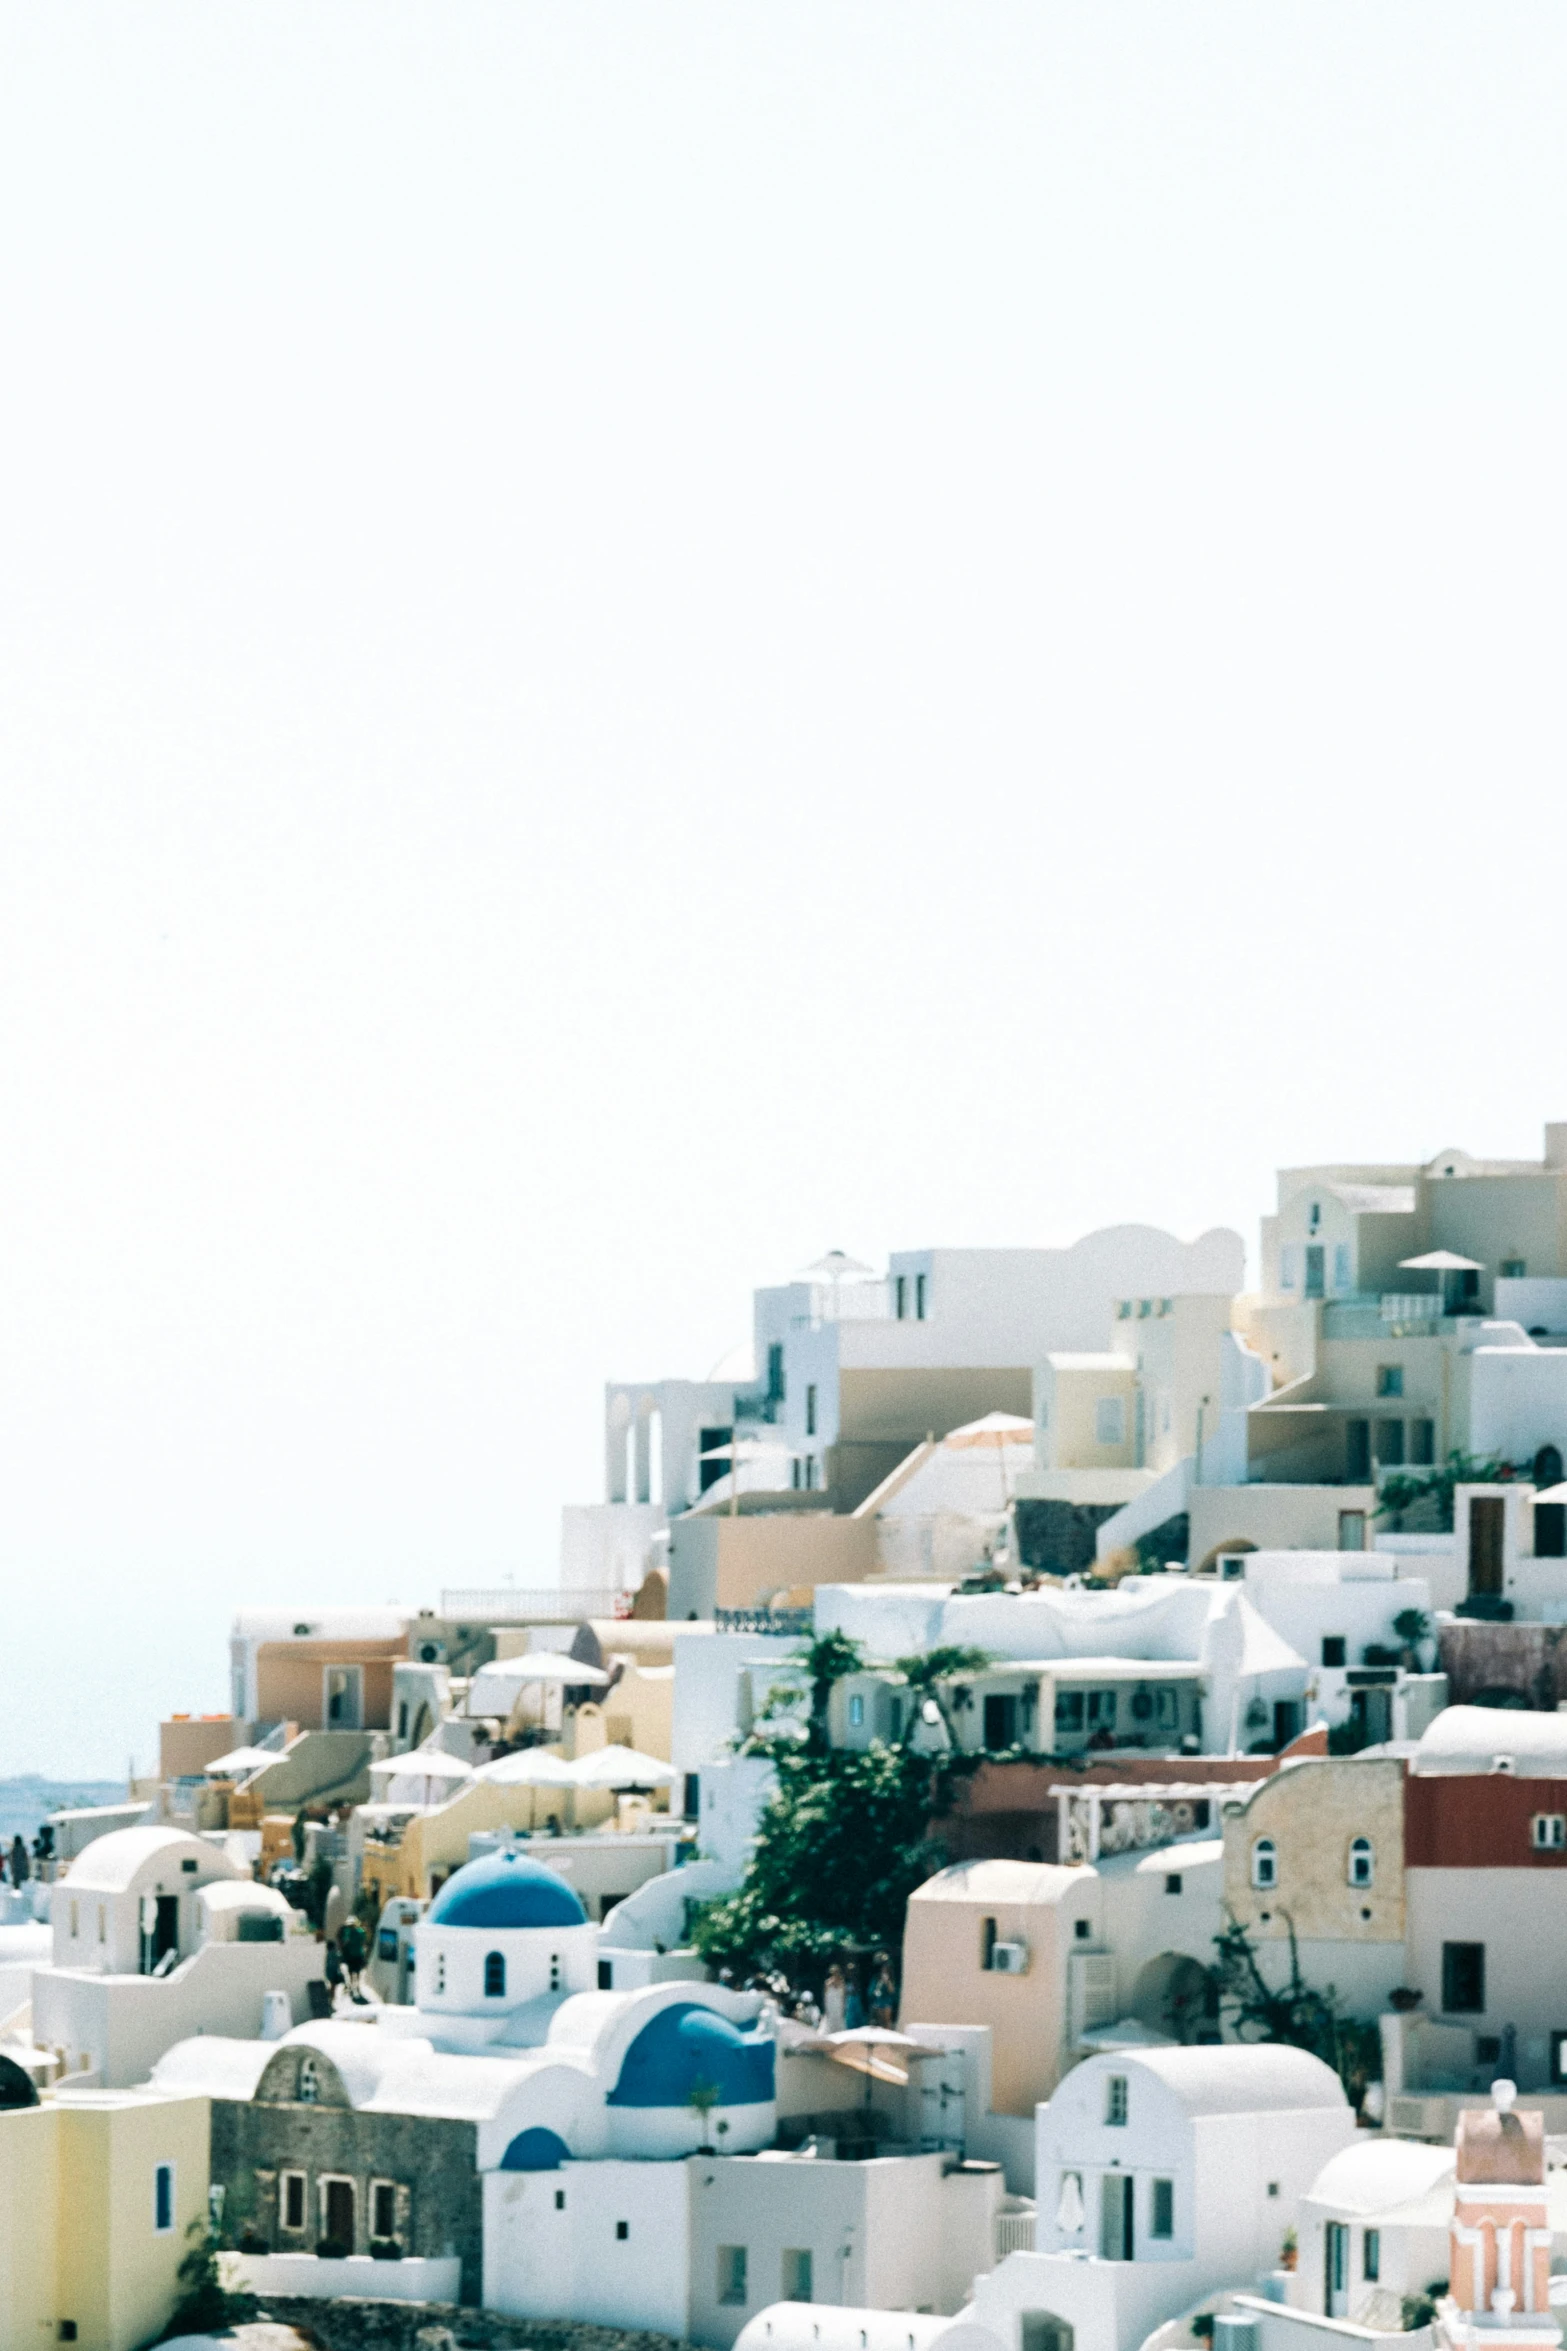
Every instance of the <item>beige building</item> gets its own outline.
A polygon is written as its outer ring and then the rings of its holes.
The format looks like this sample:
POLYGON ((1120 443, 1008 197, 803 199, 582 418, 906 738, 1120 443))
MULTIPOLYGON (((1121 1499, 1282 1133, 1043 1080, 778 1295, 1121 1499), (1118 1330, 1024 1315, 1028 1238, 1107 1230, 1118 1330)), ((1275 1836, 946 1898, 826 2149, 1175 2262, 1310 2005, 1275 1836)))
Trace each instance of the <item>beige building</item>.
POLYGON ((192 2247, 191 2229, 205 2217, 209 2170, 209 2103, 204 2097, 170 2097, 125 2089, 71 2092, 0 2118, 0 2351, 36 2351, 40 2343, 75 2342, 78 2351, 137 2351, 165 2326, 177 2301, 179 2264, 192 2247))
POLYGON ((244 1609, 236 1616, 231 1641, 233 1693, 232 1710, 239 1723, 257 1728, 288 1722, 305 1731, 365 1731, 393 1725, 393 1662, 408 1655, 409 1611, 395 1608, 304 1610, 244 1609))
POLYGON ((877 1534, 874 1517, 834 1515, 820 1508, 792 1508, 783 1496, 765 1498, 775 1507, 746 1507, 736 1514, 717 1508, 689 1512, 671 1524, 669 1616, 672 1621, 711 1620, 716 1610, 737 1610, 808 1601, 812 1589, 819 1584, 862 1581, 877 1565, 877 1534))
POLYGON ((1403 1763, 1390 1758, 1350 1756, 1295 1759, 1222 1808, 1225 1913, 1246 1928, 1270 1978, 1287 1973, 1292 1929, 1304 1978, 1319 1988, 1331 1982, 1352 2012, 1366 2013, 1384 2004, 1388 1992, 1404 1981, 1406 1918, 1403 1763))
POLYGON ((1095 2033, 1129 2018, 1158 2035, 1187 2040, 1203 2027, 1206 1974, 1220 1920, 1222 1845, 1204 1837, 1104 1855, 1097 1863, 1061 1866, 990 1859, 956 1864, 917 1889, 907 1907, 903 1953, 902 2013, 924 2025, 987 2026, 992 2036, 992 2107, 998 2115, 1028 2116, 1093 2044, 1095 2033))

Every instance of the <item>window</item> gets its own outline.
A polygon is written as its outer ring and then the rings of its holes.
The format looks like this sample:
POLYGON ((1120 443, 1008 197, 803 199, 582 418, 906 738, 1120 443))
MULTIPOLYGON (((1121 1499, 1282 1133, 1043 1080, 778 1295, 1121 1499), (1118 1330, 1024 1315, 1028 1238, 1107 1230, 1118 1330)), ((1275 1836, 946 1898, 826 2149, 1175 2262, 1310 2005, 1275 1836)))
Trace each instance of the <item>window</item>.
POLYGON ((1298 1259, 1296 1247, 1291 1245, 1282 1249, 1280 1255, 1280 1288, 1285 1291, 1293 1291, 1297 1286, 1297 1267, 1298 1259))
POLYGON ((1402 1421, 1387 1419, 1377 1421, 1374 1428, 1375 1456, 1378 1465, 1386 1467, 1403 1466, 1405 1455, 1405 1433, 1402 1421))
POLYGON ((1526 1277, 1526 1260, 1515 1257, 1502 1259, 1500 1266, 1501 1277, 1505 1279, 1522 1279, 1526 1277))
POLYGON ((807 1435, 817 1434, 817 1403, 818 1391, 815 1383, 807 1385, 806 1394, 805 1426, 807 1435))
POLYGON ((1260 1838, 1253 1844, 1251 1859, 1251 1882, 1254 1889, 1269 1890, 1275 1888, 1278 1882, 1276 1844, 1271 1838, 1260 1838))
POLYGON ((1404 1395, 1404 1367, 1399 1364, 1384 1364, 1377 1367, 1375 1392, 1378 1398, 1398 1398, 1404 1395))
POLYGON ((1365 2281, 1375 2283, 1380 2278, 1380 2230, 1367 2228, 1363 2233, 1362 2272, 1365 2281))
POLYGON ((306 2225, 306 2175, 300 2171, 287 2171, 281 2174, 279 2185, 279 2214, 281 2227, 287 2232, 302 2233, 306 2225))
POLYGON ((1534 1555, 1538 1558, 1559 1559, 1567 1555, 1567 1506, 1559 1502, 1537 1502, 1534 1511, 1534 1555))
POLYGON ((1334 1249, 1334 1290, 1339 1293, 1350 1292, 1352 1285, 1351 1250, 1347 1243, 1337 1243, 1334 1249))
POLYGON ((1113 1730, 1116 1722, 1117 1710, 1117 1692, 1113 1689, 1090 1690, 1086 1693, 1088 1726, 1091 1732, 1096 1729, 1113 1730))
POLYGON ((1096 1402, 1095 1415, 1096 1442, 1101 1446, 1118 1447, 1124 1443, 1126 1419, 1124 1398, 1117 1396, 1100 1397, 1096 1402))
POLYGON ((1321 1224, 1321 1203, 1313 1201, 1309 1207, 1308 1230, 1313 1237, 1319 1232, 1321 1224))
POLYGON ((313 2103, 320 2101, 320 2076, 315 2058, 307 2054, 301 2058, 297 2078, 297 2092, 299 2103, 313 2103))
POLYGON ((1129 1299, 1117 1302, 1116 1313, 1118 1319, 1130 1319, 1132 1312, 1132 1303, 1129 1299))
POLYGON ((396 2183, 378 2179, 371 2184, 372 2235, 379 2239, 386 2240, 396 2237, 396 2183))
POLYGON ((810 2303, 813 2298, 813 2260, 811 2249, 784 2249, 781 2261, 781 2290, 783 2299, 798 2303, 810 2303))
POLYGON ((1366 1482, 1370 1473, 1370 1422, 1363 1418, 1349 1418, 1345 1424, 1345 1476, 1350 1483, 1366 1482))
POLYGON ((1434 1422, 1427 1417, 1411 1420, 1409 1427, 1409 1460, 1413 1466, 1429 1467, 1434 1465, 1435 1437, 1434 1422))
POLYGON ((993 1917, 985 1917, 981 1923, 981 1968, 986 1971, 993 1969, 993 1955, 998 1936, 997 1920, 993 1917))
POLYGON ((484 1997, 489 1998, 504 1998, 506 1991, 506 1963, 504 1955, 496 1950, 486 1954, 484 1965, 484 1997))
POLYGON ((564 2190, 556 2190, 554 2197, 554 2209, 563 2212, 566 2208, 566 2195, 564 2190))
POLYGON ((1451 1942, 1442 1946, 1442 2007, 1448 2013, 1469 2014, 1483 2013, 1485 2006, 1485 1948, 1483 1944, 1451 1942))
POLYGON ((617 2221, 615 2230, 616 2240, 620 2242, 629 2241, 629 2222, 623 2219, 617 2221))
POLYGON ((399 1702, 397 1721, 397 1734, 400 1739, 406 1739, 408 1732, 408 1703, 405 1698, 399 1702))
POLYGON ((1321 1662, 1324 1667, 1345 1667, 1347 1660, 1347 1645, 1345 1636, 1323 1636, 1321 1662))
POLYGON ((1058 1731, 1081 1731, 1084 1723, 1084 1696, 1081 1690, 1058 1690, 1055 1701, 1055 1724, 1058 1731))
POLYGON ((1338 1547, 1340 1551, 1359 1552, 1365 1549, 1366 1515, 1364 1510, 1345 1510, 1338 1513, 1338 1547))
POLYGON ((552 1953, 550 1960, 549 1985, 550 1992, 559 1992, 562 1988, 562 1963, 559 1953, 552 1953))
POLYGON ((1535 1849, 1541 1851, 1558 1851, 1567 1846, 1567 1816, 1560 1814, 1538 1814, 1533 1817, 1531 1824, 1531 1840, 1535 1849))
POLYGON ((1308 1300, 1321 1299, 1325 1291, 1325 1249, 1320 1243, 1309 1243, 1305 1250, 1305 1275, 1304 1294, 1308 1300))
POLYGON ((1167 1895, 1181 1895, 1183 1888, 1183 1879, 1181 1873, 1167 1873, 1165 1877, 1165 1891, 1167 1895))
POLYGON ((1364 1837, 1356 1837, 1350 1843, 1348 1855, 1348 1883, 1355 1888, 1368 1888, 1374 1883, 1374 1853, 1370 1840, 1364 1837))
POLYGON ((816 1480, 816 1456, 807 1454, 804 1461, 804 1481, 805 1489, 809 1491, 815 1490, 816 1480))
POLYGON ((160 2163, 154 2169, 154 2231, 160 2234, 170 2233, 174 2230, 175 2168, 171 2163, 160 2163))
POLYGON ((899 1273, 895 1278, 894 1286, 895 1312, 896 1319, 905 1319, 907 1310, 907 1277, 899 1273))
POLYGON ((717 2300, 721 2306, 743 2306, 747 2299, 747 2249, 743 2246, 719 2246, 717 2250, 717 2300))
POLYGON ((775 1403, 783 1401, 786 1394, 786 1377, 784 1359, 784 1348, 781 1342, 769 1343, 767 1354, 767 1385, 768 1401, 775 1403))
POLYGON ((863 1694, 855 1693, 850 1696, 848 1703, 848 1719, 851 1727, 863 1727, 865 1710, 863 1694))
POLYGON ((915 1276, 915 1318, 921 1320, 927 1319, 927 1276, 922 1272, 915 1276))
POLYGON ((1105 2104, 1105 2124, 1111 2127, 1124 2127, 1128 2122, 1128 2078, 1123 2076, 1112 2075, 1107 2078, 1105 2104))
POLYGON ((1155 2178, 1151 2184, 1149 2234, 1151 2238, 1166 2240, 1173 2239, 1173 2208, 1174 2198, 1173 2179, 1155 2178))
POLYGON ((435 1994, 444 1995, 446 1988, 446 1956, 443 1950, 436 1954, 435 1967, 435 1994))

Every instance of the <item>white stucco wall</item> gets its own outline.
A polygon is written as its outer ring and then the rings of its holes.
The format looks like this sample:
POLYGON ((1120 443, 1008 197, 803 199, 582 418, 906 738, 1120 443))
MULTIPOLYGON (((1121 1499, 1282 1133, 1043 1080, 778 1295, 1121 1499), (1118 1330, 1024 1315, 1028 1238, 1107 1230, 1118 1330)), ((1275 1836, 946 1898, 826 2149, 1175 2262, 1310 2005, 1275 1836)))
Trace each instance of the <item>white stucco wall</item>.
POLYGON ((580 2323, 655 2331, 680 2339, 687 2336, 691 2167, 683 2162, 662 2164, 614 2160, 565 2164, 555 2171, 486 2173, 483 2182, 483 2307, 509 2316, 545 2318, 568 2314, 580 2323))

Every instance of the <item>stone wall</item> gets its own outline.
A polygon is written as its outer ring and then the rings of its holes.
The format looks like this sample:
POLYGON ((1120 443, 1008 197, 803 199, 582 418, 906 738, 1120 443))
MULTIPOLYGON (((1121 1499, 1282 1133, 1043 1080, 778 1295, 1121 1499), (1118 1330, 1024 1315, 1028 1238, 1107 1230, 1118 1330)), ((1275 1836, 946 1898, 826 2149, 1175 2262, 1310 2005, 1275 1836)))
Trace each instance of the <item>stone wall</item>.
POLYGON ((236 2243, 251 2229, 268 2250, 313 2252, 321 2232, 320 2179, 344 2175, 355 2184, 355 2254, 370 2251, 371 2182, 391 2181, 397 2189, 398 2240, 409 2255, 460 2257, 462 2301, 477 2303, 482 2290, 482 2193, 476 2166, 476 2126, 469 2122, 419 2115, 377 2113, 324 2104, 212 2100, 211 2177, 226 2190, 224 2225, 236 2243), (306 2226, 297 2237, 279 2228, 279 2174, 290 2169, 306 2174, 306 2226))
POLYGON ((1019 1552, 1025 1566, 1054 1574, 1082 1573, 1094 1567, 1097 1529, 1123 1505, 1081 1505, 1055 1500, 1024 1498, 1014 1504, 1019 1552))
POLYGON ((1449 1704, 1494 1703, 1503 1694, 1516 1705, 1551 1712, 1567 1697, 1567 1626, 1458 1619, 1438 1626, 1441 1670, 1449 1677, 1449 1704))
POLYGON ((508 2318, 476 2309, 439 2305, 269 2296, 262 2315, 296 2327, 325 2351, 455 2351, 533 2351, 686 2351, 674 2339, 650 2332, 626 2331, 568 2321, 508 2318))

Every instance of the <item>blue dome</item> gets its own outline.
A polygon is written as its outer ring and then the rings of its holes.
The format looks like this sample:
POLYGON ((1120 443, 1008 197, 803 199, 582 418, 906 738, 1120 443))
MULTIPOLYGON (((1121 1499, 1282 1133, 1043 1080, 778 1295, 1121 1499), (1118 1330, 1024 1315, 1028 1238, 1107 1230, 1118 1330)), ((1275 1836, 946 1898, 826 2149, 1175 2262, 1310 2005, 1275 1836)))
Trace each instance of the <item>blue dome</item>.
POLYGON ((557 1874, 515 1852, 501 1852, 464 1865, 445 1882, 427 1914, 427 1923, 487 1930, 550 1929, 578 1927, 587 1923, 586 1912, 576 1892, 557 1874))
POLYGON ((712 2010, 685 2001, 664 2009, 645 2026, 629 2047, 608 2104, 644 2108, 684 2108, 698 2083, 717 2089, 719 2106, 761 2103, 774 2099, 774 2043, 767 2034, 745 2033, 712 2010))

